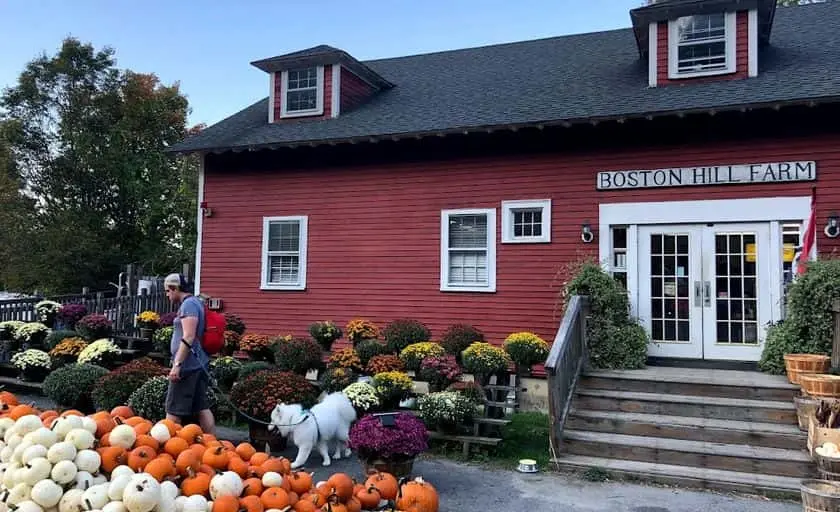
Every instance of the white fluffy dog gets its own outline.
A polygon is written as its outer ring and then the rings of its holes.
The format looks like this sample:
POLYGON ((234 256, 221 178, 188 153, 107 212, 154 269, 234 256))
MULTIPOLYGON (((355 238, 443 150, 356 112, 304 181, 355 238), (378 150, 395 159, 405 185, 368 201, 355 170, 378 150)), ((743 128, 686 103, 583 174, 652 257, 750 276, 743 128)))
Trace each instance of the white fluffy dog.
POLYGON ((347 446, 351 424, 356 420, 356 412, 351 402, 343 393, 337 392, 328 395, 319 403, 306 412, 300 404, 278 404, 272 412, 269 431, 277 432, 286 437, 298 447, 298 455, 290 467, 299 468, 306 463, 312 451, 316 446, 323 459, 323 466, 328 466, 332 463, 329 454, 329 443, 335 442, 336 446, 332 458, 337 459, 350 456, 351 451, 347 446))

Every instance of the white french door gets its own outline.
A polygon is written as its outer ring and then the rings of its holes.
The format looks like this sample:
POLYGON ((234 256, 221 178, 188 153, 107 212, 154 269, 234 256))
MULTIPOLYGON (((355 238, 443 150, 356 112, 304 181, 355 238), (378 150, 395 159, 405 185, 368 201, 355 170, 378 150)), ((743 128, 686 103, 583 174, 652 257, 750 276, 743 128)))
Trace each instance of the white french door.
POLYGON ((764 325, 771 319, 770 288, 771 265, 780 261, 770 253, 770 223, 638 226, 639 316, 650 335, 652 343, 649 352, 650 356, 683 358, 758 361, 764 342, 764 325))

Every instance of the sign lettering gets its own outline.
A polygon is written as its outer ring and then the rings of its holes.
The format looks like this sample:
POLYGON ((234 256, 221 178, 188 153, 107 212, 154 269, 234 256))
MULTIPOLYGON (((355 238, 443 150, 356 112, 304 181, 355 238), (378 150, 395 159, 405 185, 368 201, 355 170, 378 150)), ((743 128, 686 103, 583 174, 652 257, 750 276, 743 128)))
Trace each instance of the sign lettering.
POLYGON ((633 189, 644 188, 739 184, 778 183, 816 180, 816 161, 792 161, 784 162, 715 166, 644 170, 600 171, 597 177, 597 190, 633 189))

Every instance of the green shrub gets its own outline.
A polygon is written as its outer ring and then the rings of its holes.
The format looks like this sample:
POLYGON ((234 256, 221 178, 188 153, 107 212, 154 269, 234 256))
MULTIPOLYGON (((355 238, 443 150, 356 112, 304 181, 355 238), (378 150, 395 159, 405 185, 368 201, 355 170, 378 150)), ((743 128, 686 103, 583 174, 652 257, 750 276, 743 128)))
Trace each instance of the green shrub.
POLYGON ((44 342, 44 346, 47 350, 51 350, 61 343, 65 339, 78 337, 78 333, 73 330, 53 330, 45 337, 44 342))
POLYGON ((312 338, 294 337, 290 339, 280 338, 275 338, 272 348, 274 355, 274 360, 278 368, 282 371, 292 371, 299 374, 304 375, 310 370, 322 367, 322 346, 312 338))
POLYGON ((252 361, 243 364, 239 370, 235 381, 240 381, 245 379, 249 376, 259 371, 278 368, 273 364, 265 361, 252 361))
POLYGON ((419 342, 430 340, 431 334, 428 328, 419 321, 410 319, 397 319, 388 324, 384 330, 383 334, 389 352, 398 354, 409 345, 419 342))
POLYGON ((485 342, 484 334, 479 330, 470 325, 464 324, 453 324, 443 334, 441 338, 440 343, 449 354, 454 355, 460 363, 462 352, 470 345, 475 342, 485 342))
POLYGON ((229 390, 237 379, 238 374, 244 364, 234 357, 226 356, 214 359, 210 364, 210 371, 220 387, 225 390, 229 390))
POLYGON ((502 441, 494 450, 494 456, 508 460, 512 463, 524 458, 536 460, 538 465, 544 467, 549 464, 550 452, 550 423, 548 415, 540 412, 520 412, 510 416, 510 422, 502 427, 502 441))
POLYGON ((645 367, 649 338, 644 329, 633 319, 629 315, 629 300, 626 290, 595 261, 586 261, 578 265, 563 292, 563 299, 567 306, 572 295, 584 295, 589 297, 590 305, 590 316, 587 322, 590 364, 595 368, 614 369, 632 369, 645 367))
POLYGON ((153 337, 154 350, 166 356, 171 356, 171 341, 174 330, 173 326, 164 326, 166 327, 161 327, 154 332, 153 337))
POLYGON ((360 342, 356 345, 355 349, 363 367, 366 367, 371 358, 380 355, 385 354, 387 350, 386 346, 378 340, 374 339, 368 339, 360 342))
MULTIPOLYGON (((133 410, 136 415, 141 416, 153 422, 157 422, 166 417, 165 406, 166 395, 168 390, 168 379, 164 376, 157 376, 150 379, 130 395, 128 402, 128 406, 133 410)), ((217 400, 211 388, 208 387, 207 394, 211 409, 215 409, 217 405, 217 400)))
POLYGON ((833 325, 831 307, 834 300, 840 298, 840 259, 831 258, 822 260, 808 262, 806 272, 794 280, 789 286, 787 298, 787 319, 769 327, 767 333, 766 342, 759 365, 762 370, 769 373, 781 374, 785 372, 783 356, 788 353, 830 354, 832 345, 833 325))
POLYGON ((57 369, 50 373, 43 382, 43 390, 46 396, 53 400, 60 406, 85 411, 91 411, 93 404, 91 398, 92 389, 99 379, 108 373, 107 369, 96 365, 88 364, 70 364, 57 369))
POLYGON ((132 393, 138 389, 151 378, 157 376, 164 376, 168 374, 168 369, 147 357, 143 357, 132 361, 101 377, 96 383, 92 391, 93 402, 97 410, 110 410, 119 405, 126 405, 132 393))

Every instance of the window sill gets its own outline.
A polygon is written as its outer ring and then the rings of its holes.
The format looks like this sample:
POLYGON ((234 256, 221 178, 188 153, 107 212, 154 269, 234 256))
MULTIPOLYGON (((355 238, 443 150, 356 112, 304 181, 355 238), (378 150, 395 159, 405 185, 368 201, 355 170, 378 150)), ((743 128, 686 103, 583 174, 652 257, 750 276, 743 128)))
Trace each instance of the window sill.
POLYGON ((473 293, 477 292, 484 293, 495 293, 496 291, 495 286, 491 287, 487 286, 480 287, 476 286, 460 286, 444 285, 440 287, 440 291, 445 292, 469 292, 473 293))
POLYGON ((303 117, 310 116, 323 115, 324 111, 323 107, 318 109, 308 110, 304 111, 282 112, 280 118, 288 118, 303 117))
POLYGON ((669 72, 668 76, 669 80, 678 80, 683 79, 716 76, 731 74, 735 73, 737 69, 730 69, 728 68, 723 70, 712 70, 692 72, 685 72, 681 73, 669 72))
POLYGON ((521 237, 519 238, 502 239, 502 243, 507 244, 531 244, 550 243, 550 237, 521 237))
POLYGON ((270 284, 263 284, 260 286, 260 290, 265 291, 302 291, 306 289, 306 286, 301 284, 288 285, 270 284))

